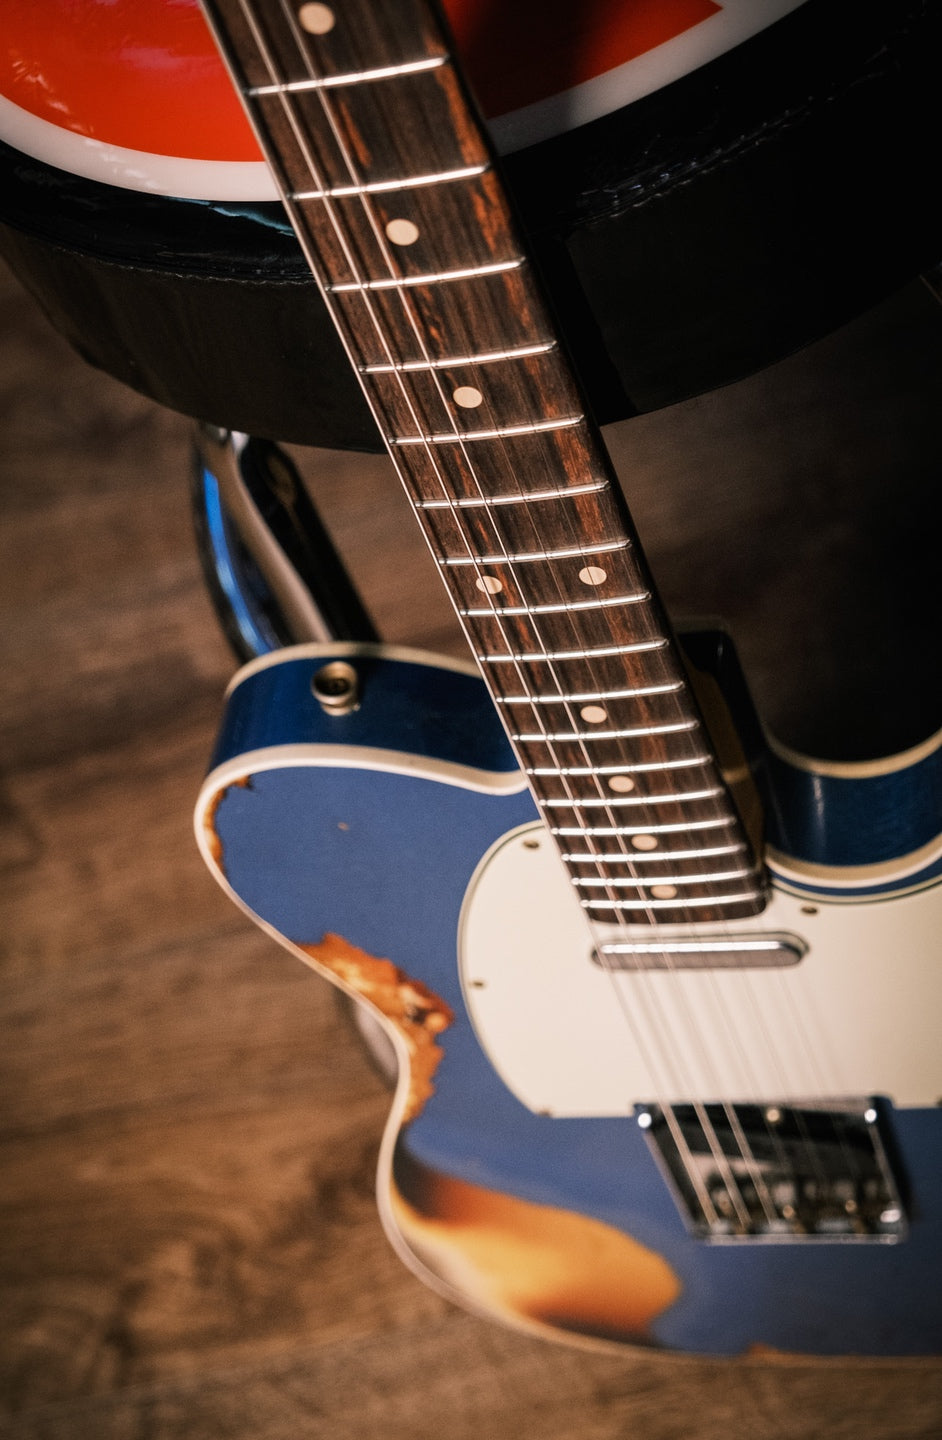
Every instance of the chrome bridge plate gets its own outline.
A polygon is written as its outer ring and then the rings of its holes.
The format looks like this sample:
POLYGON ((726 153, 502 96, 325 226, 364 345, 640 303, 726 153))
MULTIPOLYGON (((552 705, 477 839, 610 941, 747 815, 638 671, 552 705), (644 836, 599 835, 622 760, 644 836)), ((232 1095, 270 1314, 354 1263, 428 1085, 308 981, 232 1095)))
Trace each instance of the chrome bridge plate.
POLYGON ((857 1100, 817 1106, 812 1104, 710 1104, 647 1105, 636 1108, 636 1118, 692 1232, 710 1241, 861 1241, 894 1242, 906 1236, 906 1215, 884 1138, 885 1117, 877 1100, 857 1100))

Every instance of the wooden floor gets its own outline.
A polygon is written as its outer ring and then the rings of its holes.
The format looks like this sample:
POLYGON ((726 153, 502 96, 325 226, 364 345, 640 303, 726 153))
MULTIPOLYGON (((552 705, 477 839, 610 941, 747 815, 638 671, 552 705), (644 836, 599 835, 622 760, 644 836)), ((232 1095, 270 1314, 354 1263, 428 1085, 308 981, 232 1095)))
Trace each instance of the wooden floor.
MULTIPOLYGON (((330 991, 238 916, 205 873, 190 834, 190 816, 232 664, 201 586, 187 515, 189 425, 85 367, 52 332, 32 303, 5 277, 0 288, 3 492, 0 575, 3 590, 0 808, 3 924, 2 1152, 0 1156, 0 1434, 22 1440, 289 1440, 372 1436, 409 1440, 675 1440, 936 1437, 942 1435, 942 1375, 936 1364, 676 1361, 654 1355, 589 1354, 545 1345, 467 1317, 428 1292, 393 1259, 374 1212, 371 1177, 388 1097, 342 1020, 330 991)), ((796 648, 794 626, 806 602, 782 528, 782 487, 753 486, 750 501, 770 539, 764 565, 748 550, 732 574, 712 544, 697 562, 674 539, 678 516, 692 505, 715 543, 742 546, 741 521, 717 499, 717 456, 760 401, 748 386, 715 410, 695 403, 612 439, 620 464, 643 478, 641 503, 674 604, 695 573, 694 602, 713 610, 730 598, 745 620, 747 661, 764 703, 788 738, 839 748, 828 684, 852 702, 873 666, 866 640, 836 619, 845 666, 811 634, 796 648), (762 647, 755 634, 779 624, 782 639, 762 647)), ((306 463, 385 638, 462 652, 446 601, 383 460, 330 456, 306 463)), ((874 492, 885 494, 893 457, 914 433, 920 493, 926 467, 939 471, 912 376, 863 437, 874 492)), ((883 707, 845 740, 850 751, 907 738, 928 714, 923 682, 906 705, 883 707)), ((823 487, 806 421, 790 422, 792 482, 805 502, 823 487)), ((814 530, 826 611, 841 611, 833 556, 849 546, 846 529, 814 530)), ((924 611, 919 502, 910 502, 907 606, 924 611)), ((901 543, 887 505, 869 540, 879 554, 901 543)), ((754 478, 769 437, 722 463, 754 478)), ((826 488, 854 497, 858 481, 837 454, 826 488)), ((801 371, 791 390, 815 410, 817 390, 801 371)), ((918 370, 925 394, 939 381, 937 358, 918 370)))

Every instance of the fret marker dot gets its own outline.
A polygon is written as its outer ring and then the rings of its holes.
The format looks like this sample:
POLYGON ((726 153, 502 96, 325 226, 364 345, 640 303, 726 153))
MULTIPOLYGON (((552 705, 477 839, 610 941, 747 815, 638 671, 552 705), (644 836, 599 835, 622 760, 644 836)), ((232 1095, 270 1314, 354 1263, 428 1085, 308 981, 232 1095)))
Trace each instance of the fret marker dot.
POLYGON ((619 793, 627 793, 635 788, 635 781, 630 777, 626 775, 612 775, 608 781, 608 787, 613 791, 619 793))
POLYGON ((503 588, 503 584, 496 576, 488 575, 482 575, 476 579, 475 583, 477 588, 485 593, 492 595, 499 593, 503 588))
POLYGON ((602 567, 591 565, 583 568, 579 573, 579 578, 584 584, 592 586, 600 586, 607 578, 607 573, 602 567))
POLYGON ((631 842, 634 848, 643 851, 650 851, 657 848, 658 842, 655 836, 648 834, 638 834, 631 837, 631 842))
POLYGON ((579 713, 582 719, 588 723, 595 724, 602 723, 608 718, 607 712, 602 706, 596 705, 587 705, 582 707, 579 713))
POLYGON ((483 394, 476 388, 469 386, 460 386, 454 390, 453 395, 454 402, 460 407, 471 409, 476 408, 483 403, 483 394))
POLYGON ((677 887, 670 884, 656 884, 651 887, 651 893, 653 897, 660 899, 673 899, 677 894, 677 887))
POLYGON ((306 32, 315 35, 323 35, 329 33, 333 28, 336 22, 335 12, 327 5, 322 3, 304 3, 298 11, 298 19, 301 26, 306 32))
POLYGON ((412 221, 402 218, 393 218, 385 225, 385 232, 389 240, 397 246, 408 246, 413 244, 418 240, 420 232, 418 228, 412 221))

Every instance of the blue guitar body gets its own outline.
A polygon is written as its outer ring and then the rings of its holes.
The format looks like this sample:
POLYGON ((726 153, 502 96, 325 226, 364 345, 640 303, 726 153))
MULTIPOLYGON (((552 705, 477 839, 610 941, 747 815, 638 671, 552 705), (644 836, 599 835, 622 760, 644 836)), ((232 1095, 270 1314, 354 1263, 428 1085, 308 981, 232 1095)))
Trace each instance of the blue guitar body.
MULTIPOLYGON (((489 1315, 562 1339, 651 1345, 684 1352, 738 1354, 758 1347, 805 1354, 924 1355, 942 1350, 942 1186, 942 1113, 930 1102, 887 1107, 888 1144, 909 1216, 905 1236, 883 1240, 823 1236, 710 1242, 691 1232, 629 1104, 652 1096, 624 1096, 624 1114, 550 1115, 535 1113, 500 1075, 473 1018, 474 961, 459 954, 474 877, 510 836, 536 846, 540 820, 482 682, 465 666, 379 646, 333 644, 283 651, 251 665, 237 677, 196 820, 204 853, 217 878, 264 929, 381 1016, 403 1063, 381 1157, 378 1187, 381 1213, 392 1242, 412 1267, 441 1292, 489 1315), (329 713, 312 692, 311 677, 326 660, 348 660, 359 676, 360 704, 348 713, 329 713)), ((770 815, 772 854, 798 857, 773 882, 807 916, 865 911, 864 923, 900 907, 899 951, 905 949, 907 904, 936 951, 940 904, 938 831, 940 760, 938 742, 870 776, 850 777, 773 760, 780 802, 770 815), (867 842, 857 817, 874 803, 882 820, 867 842)), ((544 897, 520 895, 520 913, 539 915, 544 897)), ((912 1000, 917 1015, 933 1008, 930 988, 912 1000)))

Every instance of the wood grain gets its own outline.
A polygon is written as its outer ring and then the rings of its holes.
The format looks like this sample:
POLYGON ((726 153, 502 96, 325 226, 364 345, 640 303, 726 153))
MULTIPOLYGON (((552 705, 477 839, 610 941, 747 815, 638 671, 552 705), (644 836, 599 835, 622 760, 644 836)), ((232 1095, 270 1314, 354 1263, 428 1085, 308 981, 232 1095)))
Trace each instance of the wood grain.
MULTIPOLYGON (((679 1440, 755 1435, 767 1440, 930 1440, 942 1431, 942 1375, 937 1364, 671 1361, 665 1357, 583 1354, 509 1334, 451 1309, 405 1272, 382 1238, 372 1199, 372 1169, 387 1102, 384 1088, 351 1038, 330 992, 238 917, 205 874, 190 836, 190 815, 231 664, 203 593, 187 524, 188 425, 86 368, 51 332, 31 303, 5 278, 0 293, 5 342, 0 381, 5 502, 0 538, 0 581, 4 592, 2 734, 3 1006, 0 1256, 1 1433, 13 1440, 287 1440, 379 1434, 402 1439, 679 1440)), ((795 479, 768 414, 769 395, 818 395, 821 382, 793 369, 708 407, 698 402, 613 440, 640 488, 674 603, 709 610, 724 587, 732 593, 765 702, 788 737, 825 731, 861 678, 824 675, 815 706, 808 700, 808 660, 787 645, 805 598, 761 602, 762 638, 749 617, 778 552, 754 553, 735 581, 691 573, 678 522, 685 477, 717 468, 715 444, 735 436, 740 486, 719 487, 701 522, 721 529, 743 511, 784 513, 795 479)), ((308 455, 304 465, 386 638, 462 653, 462 643, 422 542, 383 461, 308 455)), ((911 367, 881 423, 921 437, 910 470, 935 473, 911 367)), ((887 486, 872 447, 859 442, 854 499, 887 486)), ((887 329, 912 337, 907 300, 887 329)), ((829 655, 852 620, 832 614, 829 655)), ((860 528, 832 546, 860 550, 860 528)), ((900 717, 875 718, 866 742, 900 717)), ((919 700, 903 718, 920 724, 919 700)), ((801 451, 812 467, 807 425, 801 451)))

